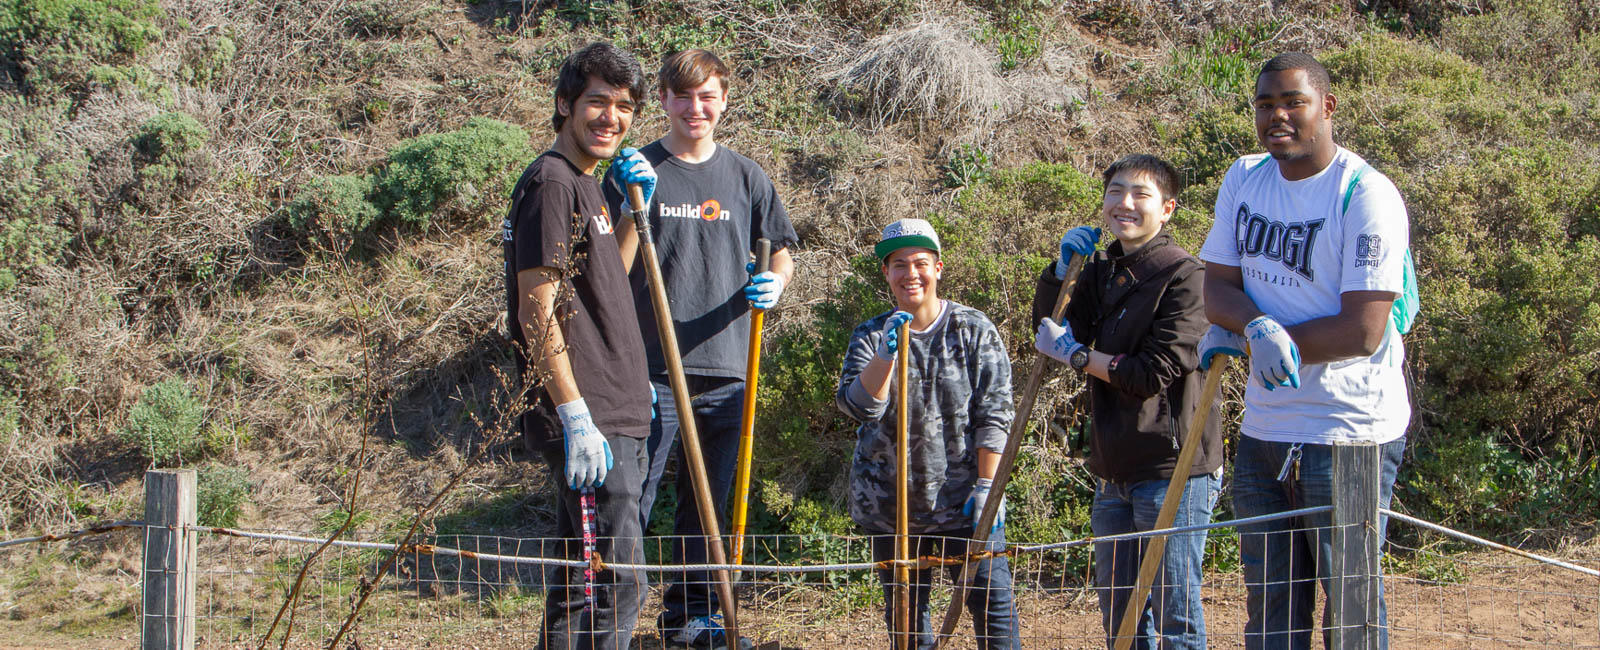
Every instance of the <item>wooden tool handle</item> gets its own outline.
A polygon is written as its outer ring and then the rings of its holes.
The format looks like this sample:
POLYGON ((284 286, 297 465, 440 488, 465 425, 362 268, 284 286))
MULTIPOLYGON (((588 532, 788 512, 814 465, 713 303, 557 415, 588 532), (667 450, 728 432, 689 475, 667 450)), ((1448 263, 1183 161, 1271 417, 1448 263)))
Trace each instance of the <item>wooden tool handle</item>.
MULTIPOLYGON (((1203 434, 1225 370, 1229 362, 1229 356, 1219 355, 1213 357, 1212 366, 1206 373, 1201 395, 1172 473, 1154 529, 1169 528, 1175 519, 1197 450, 1201 445, 1203 434)), ((1141 562, 1135 586, 1117 629, 1115 640, 1115 650, 1126 650, 1131 646, 1139 618, 1163 557, 1167 535, 1158 535, 1150 538, 1141 562)))
POLYGON ((895 607, 896 625, 896 634, 901 640, 897 647, 904 649, 911 648, 912 633, 910 608, 910 571, 907 563, 911 556, 909 540, 909 446, 908 393, 910 345, 910 322, 901 322, 898 331, 898 348, 896 358, 897 444, 897 517, 895 569, 896 591, 895 607))
MULTIPOLYGON (((1007 442, 995 474, 990 495, 975 525, 973 538, 966 547, 969 554, 982 550, 987 544, 1022 441, 1025 435, 1037 394, 1048 366, 1049 358, 1038 354, 1017 404, 1007 442)), ((947 607, 940 631, 935 640, 937 650, 952 635, 960 620, 966 588, 971 579, 973 566, 971 562, 963 565, 959 580, 955 583, 951 602, 947 607)), ((1085 256, 1074 254, 1070 258, 1064 281, 1052 309, 1052 319, 1059 322, 1063 318, 1074 288, 1085 262, 1085 256)))

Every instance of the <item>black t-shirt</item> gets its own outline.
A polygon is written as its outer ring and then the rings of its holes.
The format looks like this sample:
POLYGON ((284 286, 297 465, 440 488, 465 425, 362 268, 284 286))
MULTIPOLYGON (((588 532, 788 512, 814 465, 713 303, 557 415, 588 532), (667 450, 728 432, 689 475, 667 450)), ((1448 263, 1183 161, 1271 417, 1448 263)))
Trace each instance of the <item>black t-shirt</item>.
MULTIPOLYGON (((517 272, 539 267, 560 269, 571 289, 556 312, 577 386, 601 432, 607 436, 647 437, 652 416, 643 344, 609 211, 605 207, 598 182, 553 151, 547 151, 528 166, 512 193, 511 206, 502 229, 509 328, 516 343, 519 371, 527 366, 521 348, 525 339, 518 319, 517 272)), ((524 433, 537 445, 559 443, 563 434, 550 395, 541 389, 522 422, 524 433)))
MULTIPOLYGON (((650 221, 686 374, 744 378, 749 331, 749 304, 742 293, 749 277, 745 267, 759 238, 770 239, 774 252, 792 245, 798 238, 770 179, 755 162, 719 145, 710 160, 693 164, 672 156, 659 140, 640 150, 658 173, 659 181, 651 202, 650 221)), ((630 276, 652 374, 662 375, 666 369, 643 265, 639 263, 630 276)), ((624 195, 614 174, 605 183, 606 200, 613 213, 620 215, 624 195)))

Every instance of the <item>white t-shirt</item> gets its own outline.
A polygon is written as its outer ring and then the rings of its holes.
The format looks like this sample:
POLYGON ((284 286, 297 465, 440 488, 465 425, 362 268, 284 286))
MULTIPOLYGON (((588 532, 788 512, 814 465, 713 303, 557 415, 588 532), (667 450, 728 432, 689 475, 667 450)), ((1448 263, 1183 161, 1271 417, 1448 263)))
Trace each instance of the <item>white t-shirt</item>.
MULTIPOLYGON (((1403 200, 1392 182, 1342 146, 1329 166, 1309 178, 1293 181, 1284 179, 1275 160, 1265 153, 1241 157, 1227 171, 1216 201, 1214 224, 1199 255, 1205 262, 1240 267, 1246 294, 1265 312, 1286 327, 1340 312, 1342 292, 1366 290, 1402 292, 1405 254, 1409 246, 1408 219, 1403 200), (1364 167, 1356 185, 1351 187, 1353 176, 1364 167)), ((1403 436, 1410 417, 1410 404, 1403 372, 1404 346, 1392 319, 1376 352, 1372 356, 1300 367, 1301 387, 1268 391, 1255 381, 1248 382, 1241 432, 1260 440, 1325 444, 1344 441, 1388 442, 1403 436)))

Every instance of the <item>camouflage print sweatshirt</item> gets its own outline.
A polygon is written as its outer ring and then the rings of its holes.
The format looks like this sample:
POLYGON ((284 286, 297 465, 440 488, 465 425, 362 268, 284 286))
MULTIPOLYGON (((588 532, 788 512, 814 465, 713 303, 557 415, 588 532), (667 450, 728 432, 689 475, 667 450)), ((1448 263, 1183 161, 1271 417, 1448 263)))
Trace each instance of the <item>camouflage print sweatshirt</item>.
MULTIPOLYGON (((912 331, 909 366, 909 520, 911 533, 931 533, 971 528, 974 519, 962 512, 977 477, 977 448, 1002 452, 1013 415, 1010 361, 994 325, 980 311, 946 300, 940 317, 925 331, 912 331)), ((851 475, 850 511, 855 522, 873 533, 891 533, 896 529, 896 390, 891 388, 888 400, 878 401, 856 380, 873 358, 889 313, 882 314, 855 328, 845 358, 835 402, 846 415, 860 422, 851 475)))

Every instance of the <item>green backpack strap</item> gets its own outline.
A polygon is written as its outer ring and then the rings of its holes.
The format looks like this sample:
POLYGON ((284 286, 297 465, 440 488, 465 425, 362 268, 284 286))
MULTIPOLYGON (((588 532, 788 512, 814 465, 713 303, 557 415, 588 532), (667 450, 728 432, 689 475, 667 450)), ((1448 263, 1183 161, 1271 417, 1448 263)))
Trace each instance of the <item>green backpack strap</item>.
MULTIPOLYGON (((1391 311, 1391 320, 1400 334, 1407 334, 1413 327, 1416 317, 1420 310, 1420 303, 1413 257, 1409 247, 1403 251, 1403 288, 1393 304, 1391 311)), ((1364 174, 1371 169, 1369 165, 1363 164, 1352 175, 1343 193, 1341 216, 1347 211, 1354 192, 1364 174)))

